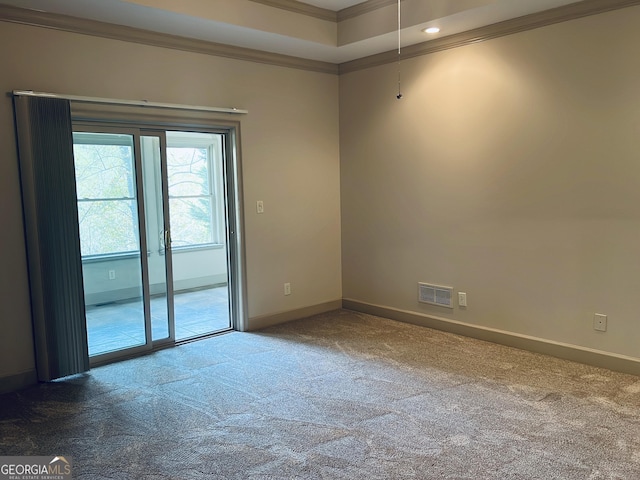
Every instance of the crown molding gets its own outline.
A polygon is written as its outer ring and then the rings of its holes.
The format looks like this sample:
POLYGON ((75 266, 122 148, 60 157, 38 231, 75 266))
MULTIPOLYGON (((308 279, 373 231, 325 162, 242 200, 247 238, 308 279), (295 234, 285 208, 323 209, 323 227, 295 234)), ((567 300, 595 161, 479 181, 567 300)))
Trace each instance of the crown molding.
MULTIPOLYGON (((546 26, 629 7, 640 5, 640 0, 583 0, 583 1, 512 19, 460 33, 409 46, 402 49, 401 60, 434 53, 526 31, 546 26)), ((339 65, 339 73, 343 74, 386 64, 398 62, 398 55, 397 50, 393 50, 343 63, 339 65)))
POLYGON ((365 14, 378 9, 397 4, 397 0, 369 0, 365 2, 348 7, 337 12, 337 21, 339 22, 365 14))
POLYGON ((356 17, 387 6, 396 4, 398 0, 368 0, 365 2, 348 7, 337 12, 331 10, 318 7, 295 0, 248 0, 250 1, 293 12, 328 21, 339 22, 347 19, 356 17))
POLYGON ((338 65, 333 63, 312 60, 286 55, 206 41, 102 22, 64 15, 26 9, 0 4, 0 21, 40 27, 80 34, 101 37, 123 41, 208 55, 273 65, 330 74, 338 74, 338 65))
POLYGON ((249 0, 253 2, 273 7, 316 18, 321 20, 337 22, 338 14, 331 10, 322 8, 312 5, 293 0, 249 0))
MULTIPOLYGON (((64 15, 31 10, 0 4, 0 21, 34 26, 172 49, 253 62, 330 74, 342 74, 386 64, 398 61, 397 51, 393 50, 339 64, 314 60, 194 39, 64 15)), ((583 0, 583 1, 501 22, 491 25, 406 47, 402 49, 401 59, 406 59, 464 46, 496 38, 588 16, 640 5, 640 0, 583 0)), ((394 2, 394 0, 371 0, 338 12, 339 18, 342 12, 358 7, 371 11, 394 2)), ((263 3, 282 0, 251 0, 263 3)))

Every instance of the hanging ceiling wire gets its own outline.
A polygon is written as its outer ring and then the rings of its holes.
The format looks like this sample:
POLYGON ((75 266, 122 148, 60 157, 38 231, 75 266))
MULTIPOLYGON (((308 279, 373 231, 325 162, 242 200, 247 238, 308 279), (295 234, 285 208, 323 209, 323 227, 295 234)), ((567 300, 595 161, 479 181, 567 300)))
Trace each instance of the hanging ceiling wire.
POLYGON ((401 70, 400 66, 401 58, 401 0, 397 0, 397 6, 398 36, 398 56, 397 60, 398 78, 398 93, 396 97, 399 101, 403 96, 401 90, 401 70))

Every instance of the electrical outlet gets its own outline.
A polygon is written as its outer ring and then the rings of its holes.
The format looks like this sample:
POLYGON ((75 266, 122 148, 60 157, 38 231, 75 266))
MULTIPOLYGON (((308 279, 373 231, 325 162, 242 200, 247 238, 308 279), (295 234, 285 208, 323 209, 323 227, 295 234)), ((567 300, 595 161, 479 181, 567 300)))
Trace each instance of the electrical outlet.
POLYGON ((284 295, 286 296, 291 295, 291 284, 289 283, 284 283, 284 295))
POLYGON ((467 294, 464 292, 458 292, 458 305, 461 307, 467 307, 467 294))
POLYGON ((604 332, 606 332, 607 328, 607 315, 601 314, 596 313, 595 315, 594 313, 593 326, 594 330, 604 332))
POLYGON ((109 270, 108 272, 108 276, 109 280, 115 280, 116 278, 116 274, 115 270, 109 270))

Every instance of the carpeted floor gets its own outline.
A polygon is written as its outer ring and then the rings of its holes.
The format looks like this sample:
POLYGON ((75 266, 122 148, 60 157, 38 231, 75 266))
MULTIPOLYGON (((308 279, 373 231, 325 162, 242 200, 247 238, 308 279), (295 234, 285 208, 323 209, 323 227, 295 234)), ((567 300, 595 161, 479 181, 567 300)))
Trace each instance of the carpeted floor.
POLYGON ((72 455, 76 479, 322 479, 640 479, 640 378, 634 377, 353 312, 338 311, 252 333, 232 333, 166 350, 141 358, 94 369, 89 374, 0 396, 0 455, 72 455))

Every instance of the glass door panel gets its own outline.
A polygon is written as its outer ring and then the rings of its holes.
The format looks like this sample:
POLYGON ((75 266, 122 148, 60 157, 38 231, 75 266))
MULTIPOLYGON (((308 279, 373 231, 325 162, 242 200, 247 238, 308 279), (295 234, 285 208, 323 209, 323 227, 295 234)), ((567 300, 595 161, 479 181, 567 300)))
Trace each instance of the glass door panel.
POLYGON ((171 234, 171 253, 173 273, 175 328, 175 340, 182 340, 232 328, 229 306, 229 293, 226 224, 226 207, 224 185, 224 134, 168 131, 166 135, 167 149, 167 179, 171 234))
POLYGON ((142 164, 145 201, 145 207, 147 239, 150 295, 150 304, 152 341, 156 342, 164 340, 171 341, 175 338, 173 324, 173 303, 171 265, 171 252, 167 245, 170 241, 166 208, 166 182, 163 182, 164 172, 162 157, 163 133, 156 135, 141 135, 142 164))
POLYGON ((89 349, 90 357, 126 349, 143 346, 147 343, 142 271, 135 158, 134 135, 86 132, 74 132, 73 136, 81 247, 89 349))

